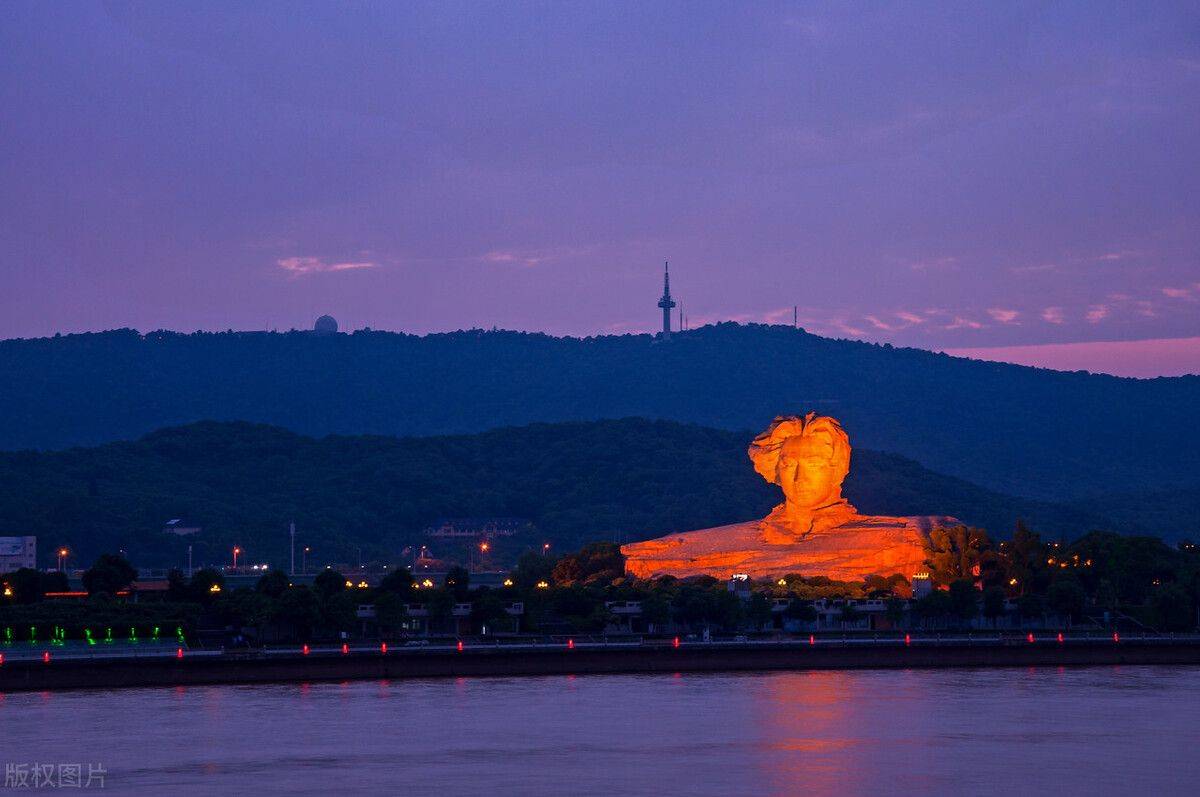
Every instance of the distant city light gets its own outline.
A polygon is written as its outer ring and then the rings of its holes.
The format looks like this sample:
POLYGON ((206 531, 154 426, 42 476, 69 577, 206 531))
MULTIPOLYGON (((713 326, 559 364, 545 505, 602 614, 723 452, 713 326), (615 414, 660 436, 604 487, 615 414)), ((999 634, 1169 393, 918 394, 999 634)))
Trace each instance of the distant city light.
POLYGON ((536 587, 540 589, 545 589, 549 587, 549 583, 543 580, 536 583, 536 587))

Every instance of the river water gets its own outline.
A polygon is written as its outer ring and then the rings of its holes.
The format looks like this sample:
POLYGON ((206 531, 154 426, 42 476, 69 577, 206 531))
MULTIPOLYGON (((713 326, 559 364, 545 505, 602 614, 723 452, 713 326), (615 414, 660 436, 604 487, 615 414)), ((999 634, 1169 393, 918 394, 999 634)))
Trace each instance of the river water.
POLYGON ((1097 667, 1093 668, 762 673, 498 678, 0 694, 0 763, 75 763, 104 766, 104 794, 267 794, 544 795, 941 794, 1197 794, 1200 788, 1200 667, 1097 667))

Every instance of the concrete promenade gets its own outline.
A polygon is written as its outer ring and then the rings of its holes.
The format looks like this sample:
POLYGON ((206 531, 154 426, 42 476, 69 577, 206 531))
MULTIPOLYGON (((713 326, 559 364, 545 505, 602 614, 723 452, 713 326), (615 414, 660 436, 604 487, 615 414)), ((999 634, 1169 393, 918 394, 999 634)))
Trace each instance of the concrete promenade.
POLYGON ((247 652, 185 650, 144 655, 56 655, 52 648, 48 659, 34 651, 18 657, 8 654, 0 666, 0 692, 65 689, 447 677, 627 673, 661 673, 830 669, 1065 666, 1159 664, 1200 665, 1200 636, 1068 637, 1060 641, 1054 633, 1033 637, 973 637, 823 638, 782 641, 703 642, 643 641, 616 643, 571 642, 536 644, 463 643, 461 650, 457 645, 406 647, 319 647, 247 652))

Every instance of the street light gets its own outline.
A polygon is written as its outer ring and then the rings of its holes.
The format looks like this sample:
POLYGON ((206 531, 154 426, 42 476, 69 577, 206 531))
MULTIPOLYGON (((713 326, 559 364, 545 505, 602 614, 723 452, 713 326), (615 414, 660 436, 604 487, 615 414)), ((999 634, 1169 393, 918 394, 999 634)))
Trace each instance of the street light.
POLYGON ((242 553, 242 549, 238 546, 234 546, 232 550, 233 558, 233 569, 237 569, 237 558, 240 553, 242 553))
POLYGON ((64 570, 66 558, 69 554, 69 549, 64 546, 57 550, 58 562, 58 569, 60 572, 64 570))
POLYGON ((543 557, 547 554, 550 547, 550 543, 547 542, 542 545, 543 557))
POLYGON ((308 546, 304 546, 302 554, 302 573, 306 575, 307 573, 307 555, 312 549, 308 546))

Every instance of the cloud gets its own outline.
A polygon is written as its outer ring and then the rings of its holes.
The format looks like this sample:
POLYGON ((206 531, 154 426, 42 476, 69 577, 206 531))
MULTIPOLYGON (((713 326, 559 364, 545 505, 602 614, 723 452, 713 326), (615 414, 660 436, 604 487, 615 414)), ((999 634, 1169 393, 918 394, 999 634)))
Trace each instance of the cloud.
POLYGON ((1041 318, 1048 323, 1057 324, 1064 324, 1063 308, 1059 307, 1045 307, 1041 313, 1041 318))
POLYGON ((956 267, 958 262, 958 258, 951 256, 945 256, 943 257, 913 262, 908 265, 913 271, 924 271, 933 270, 952 269, 956 267))
POLYGON ((297 276, 315 273, 348 271, 375 268, 379 265, 375 262, 367 261, 326 263, 322 258, 307 256, 294 256, 286 258, 278 259, 276 263, 278 267, 292 275, 297 276))
POLYGON ((1094 324, 1099 322, 1109 316, 1110 309, 1107 305, 1099 304, 1095 304, 1090 306, 1085 316, 1087 321, 1094 324))
POLYGON ((1049 271, 1057 269, 1057 264, 1051 263, 1020 266, 1013 267, 1009 269, 1010 273, 1016 274, 1033 273, 1049 271))
POLYGON ((987 311, 990 317, 996 321, 1005 324, 1016 323, 1016 320, 1020 314, 1017 310, 1001 308, 989 308, 987 311))
POLYGON ((922 324, 926 319, 915 313, 908 311, 898 311, 896 316, 910 325, 922 324))
POLYGON ((981 329, 984 325, 976 321, 959 316, 955 316, 953 320, 950 324, 944 325, 943 329, 951 330, 964 328, 971 329, 981 329))
POLYGON ((1160 290, 1165 296, 1178 299, 1188 299, 1192 298, 1193 294, 1189 288, 1164 287, 1160 290))
POLYGON ((863 317, 874 327, 881 330, 889 331, 893 331, 897 329, 897 326, 885 322, 873 315, 868 315, 863 317))
POLYGON ((1103 254, 1098 257, 1097 260, 1102 261, 1118 261, 1133 257, 1138 257, 1141 253, 1133 250, 1121 250, 1103 254))
POLYGON ((527 267, 532 267, 546 260, 547 256, 537 253, 512 251, 508 250, 493 250, 483 255, 480 259, 488 263, 501 264, 509 264, 527 267))

